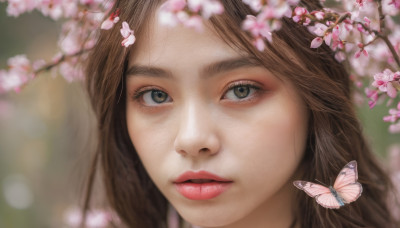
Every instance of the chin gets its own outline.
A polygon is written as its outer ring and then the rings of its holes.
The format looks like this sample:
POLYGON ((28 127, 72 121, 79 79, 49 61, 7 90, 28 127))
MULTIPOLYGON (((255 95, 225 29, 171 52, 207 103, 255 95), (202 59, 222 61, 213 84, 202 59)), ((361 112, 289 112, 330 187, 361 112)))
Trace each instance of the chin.
POLYGON ((219 212, 215 212, 211 210, 208 213, 203 210, 201 211, 190 211, 192 212, 185 211, 185 213, 181 213, 181 215, 185 221, 186 221, 193 225, 203 227, 224 227, 229 225, 237 221, 239 218, 237 217, 219 212))

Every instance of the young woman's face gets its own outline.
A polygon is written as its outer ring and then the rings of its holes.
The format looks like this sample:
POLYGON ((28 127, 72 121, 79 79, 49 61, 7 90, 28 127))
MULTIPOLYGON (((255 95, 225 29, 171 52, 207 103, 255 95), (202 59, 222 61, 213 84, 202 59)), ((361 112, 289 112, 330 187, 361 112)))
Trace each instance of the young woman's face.
POLYGON ((233 49, 207 28, 202 34, 183 27, 167 28, 155 22, 150 25, 149 37, 145 36, 135 44, 135 52, 131 55, 127 75, 127 124, 130 137, 148 173, 159 189, 185 220, 197 225, 207 227, 256 227, 247 224, 267 223, 272 227, 290 226, 291 203, 294 187, 291 182, 302 158, 306 143, 308 113, 305 105, 290 83, 283 81, 264 68, 258 65, 244 53, 233 49))

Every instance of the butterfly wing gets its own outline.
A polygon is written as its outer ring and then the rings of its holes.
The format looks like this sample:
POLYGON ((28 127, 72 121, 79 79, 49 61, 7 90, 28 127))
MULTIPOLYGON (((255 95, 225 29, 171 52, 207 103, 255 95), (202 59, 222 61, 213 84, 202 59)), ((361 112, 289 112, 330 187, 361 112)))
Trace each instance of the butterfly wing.
POLYGON ((317 203, 326 208, 333 209, 339 209, 341 206, 337 199, 335 197, 331 192, 323 194, 322 194, 315 197, 317 203))
POLYGON ((352 161, 345 165, 339 173, 334 183, 333 187, 337 190, 346 185, 356 183, 358 179, 357 164, 357 162, 356 161, 352 161))
POLYGON ((316 199, 317 203, 326 208, 340 208, 340 205, 334 196, 331 192, 330 189, 324 186, 310 182, 304 181, 294 181, 293 184, 298 188, 302 190, 308 194, 310 196, 316 199))
POLYGON ((363 188, 362 190, 362 186, 360 183, 356 182, 356 183, 349 184, 342 187, 336 190, 340 196, 345 202, 346 203, 350 203, 356 201, 361 195, 363 188))
POLYGON ((322 194, 330 193, 330 192, 329 188, 326 187, 321 185, 310 182, 304 181, 294 181, 293 184, 298 188, 301 190, 305 191, 308 195, 314 198, 315 197, 322 194))
POLYGON ((354 201, 358 199, 361 195, 362 191, 362 186, 358 181, 357 183, 358 178, 357 163, 356 161, 351 161, 341 170, 338 176, 335 181, 333 188, 336 190, 339 195, 345 202, 345 203, 349 203, 354 201))

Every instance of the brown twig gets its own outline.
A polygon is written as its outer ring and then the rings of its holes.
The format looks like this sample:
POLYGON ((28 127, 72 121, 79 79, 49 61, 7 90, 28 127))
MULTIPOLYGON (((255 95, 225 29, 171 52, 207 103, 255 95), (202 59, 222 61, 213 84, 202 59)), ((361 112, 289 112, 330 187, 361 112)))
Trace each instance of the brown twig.
POLYGON ((35 71, 34 72, 35 75, 41 73, 41 72, 51 70, 52 68, 57 66, 63 62, 69 59, 70 58, 76 57, 81 55, 85 53, 91 49, 83 49, 78 52, 74 54, 68 55, 62 55, 60 59, 59 60, 55 62, 49 63, 35 71))
POLYGON ((381 0, 377 0, 379 17, 379 26, 380 24, 379 32, 377 35, 383 40, 388 47, 394 59, 399 67, 400 67, 400 58, 392 44, 389 39, 387 35, 386 29, 385 16, 383 13, 382 5, 382 1, 381 0))

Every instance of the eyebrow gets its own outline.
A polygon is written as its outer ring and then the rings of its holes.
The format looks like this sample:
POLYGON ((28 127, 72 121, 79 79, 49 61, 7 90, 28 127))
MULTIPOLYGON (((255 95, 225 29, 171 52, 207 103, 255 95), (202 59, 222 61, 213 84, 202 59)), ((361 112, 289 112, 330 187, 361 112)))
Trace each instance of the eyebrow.
MULTIPOLYGON (((262 66, 262 64, 256 59, 254 57, 246 56, 247 57, 242 57, 224 60, 213 63, 206 66, 201 70, 201 74, 207 77, 230 71, 241 68, 262 66)), ((134 65, 128 69, 126 73, 126 77, 131 77, 140 75, 142 76, 159 77, 163 77, 172 78, 172 72, 168 70, 157 67, 152 66, 138 65, 134 65)))

